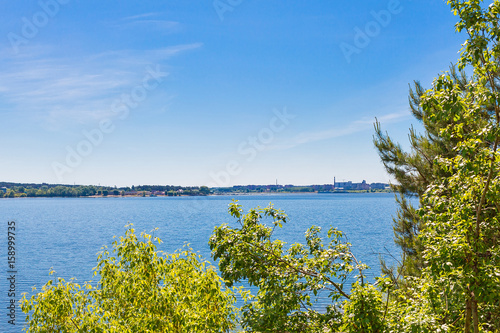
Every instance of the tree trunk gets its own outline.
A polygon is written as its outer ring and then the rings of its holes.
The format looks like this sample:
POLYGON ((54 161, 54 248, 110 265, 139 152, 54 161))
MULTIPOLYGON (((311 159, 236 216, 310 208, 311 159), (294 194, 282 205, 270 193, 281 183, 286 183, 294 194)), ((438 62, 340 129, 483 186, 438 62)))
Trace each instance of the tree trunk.
POLYGON ((475 296, 472 301, 472 313, 473 321, 474 333, 479 333, 479 326, 478 313, 478 309, 477 300, 475 300, 475 296))
POLYGON ((465 328, 464 332, 466 333, 470 333, 470 331, 472 312, 471 302, 469 299, 466 301, 466 305, 465 322, 465 328))

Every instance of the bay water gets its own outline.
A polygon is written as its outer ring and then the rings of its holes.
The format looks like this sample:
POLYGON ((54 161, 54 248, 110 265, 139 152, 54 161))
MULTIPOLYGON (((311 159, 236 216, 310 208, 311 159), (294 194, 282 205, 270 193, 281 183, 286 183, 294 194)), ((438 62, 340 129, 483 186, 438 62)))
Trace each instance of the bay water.
POLYGON ((39 289, 49 280, 49 269, 56 270, 56 276, 68 280, 73 277, 81 284, 92 279, 92 268, 96 266, 98 253, 104 244, 111 248, 114 236, 124 236, 126 224, 132 223, 138 235, 142 231, 153 233, 164 241, 157 249, 172 253, 187 244, 211 262, 208 240, 215 226, 227 223, 236 227, 236 221, 226 212, 232 199, 237 199, 246 211, 257 206, 266 207, 271 201, 276 208, 284 210, 289 218, 289 222, 274 233, 275 237, 291 244, 297 242, 305 243, 304 233, 311 225, 321 226, 325 235, 330 226, 336 227, 345 233, 357 258, 372 268, 365 273, 372 278, 380 275, 379 256, 383 255, 389 263, 395 263, 395 258, 399 258, 399 252, 393 242, 392 219, 396 211, 394 195, 390 193, 336 193, 332 194, 291 194, 193 197, 73 198, 34 198, 0 199, 1 238, 0 245, 0 332, 21 332, 25 315, 17 307, 15 325, 8 324, 9 303, 10 275, 7 261, 7 228, 10 221, 15 221, 15 297, 18 301, 24 292, 32 295, 32 287, 39 289))

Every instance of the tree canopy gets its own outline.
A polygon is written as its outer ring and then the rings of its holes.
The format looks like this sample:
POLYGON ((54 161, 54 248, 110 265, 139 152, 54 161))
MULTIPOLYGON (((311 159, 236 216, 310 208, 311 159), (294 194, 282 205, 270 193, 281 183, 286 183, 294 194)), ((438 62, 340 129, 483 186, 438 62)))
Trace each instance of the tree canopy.
POLYGON ((183 332, 228 332, 236 326, 236 318, 235 297, 231 289, 225 288, 214 268, 189 249, 171 254, 157 252, 155 242, 162 242, 143 232, 139 240, 131 226, 125 236, 114 242, 112 253, 104 247, 98 258, 98 263, 94 270, 94 275, 99 277, 97 284, 85 283, 82 287, 74 281, 67 282, 60 278, 49 281, 40 292, 29 298, 24 297, 21 304, 22 310, 27 314, 28 332, 183 332))

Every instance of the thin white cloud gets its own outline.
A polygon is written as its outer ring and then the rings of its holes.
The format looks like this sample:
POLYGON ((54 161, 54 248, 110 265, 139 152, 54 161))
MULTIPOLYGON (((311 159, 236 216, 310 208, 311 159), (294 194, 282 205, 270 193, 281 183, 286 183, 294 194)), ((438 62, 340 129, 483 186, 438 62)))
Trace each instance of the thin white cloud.
POLYGON ((87 58, 90 61, 112 61, 123 65, 127 64, 139 64, 144 65, 144 64, 160 62, 183 52, 184 52, 200 48, 204 45, 201 43, 193 43, 189 44, 184 44, 150 50, 120 50, 108 51, 93 55, 87 58))
MULTIPOLYGON (((283 142, 268 147, 267 150, 284 150, 293 148, 304 144, 341 137, 367 130, 373 127, 374 119, 363 118, 352 122, 342 127, 337 127, 324 130, 304 132, 298 134, 294 137, 288 139, 283 142)), ((407 111, 402 112, 397 112, 384 115, 378 118, 379 121, 383 123, 392 123, 401 121, 410 117, 410 113, 407 111)))
POLYGON ((62 128, 69 124, 75 124, 92 122, 111 115, 110 105, 113 101, 140 83, 147 72, 147 66, 154 66, 161 64, 162 72, 167 72, 165 61, 183 52, 201 47, 201 43, 196 43, 143 51, 129 50, 108 52, 79 58, 51 58, 47 56, 27 58, 10 58, 6 56, 0 59, 0 64, 4 64, 4 69, 0 78, 0 99, 11 108, 24 116, 28 114, 35 120, 42 123, 46 128, 53 129, 62 128))
POLYGON ((127 26, 131 28, 149 28, 157 30, 164 32, 171 32, 179 26, 179 23, 177 22, 165 20, 138 20, 131 22, 127 23, 127 26))
POLYGON ((135 29, 139 28, 144 29, 150 29, 164 33, 170 33, 176 31, 180 26, 179 22, 170 20, 164 19, 165 14, 156 12, 152 12, 131 16, 125 17, 118 21, 113 24, 114 27, 130 29, 135 29))
POLYGON ((143 19, 147 17, 153 17, 162 15, 162 13, 158 12, 148 12, 150 13, 146 13, 135 15, 122 18, 123 21, 131 21, 139 19, 143 19))

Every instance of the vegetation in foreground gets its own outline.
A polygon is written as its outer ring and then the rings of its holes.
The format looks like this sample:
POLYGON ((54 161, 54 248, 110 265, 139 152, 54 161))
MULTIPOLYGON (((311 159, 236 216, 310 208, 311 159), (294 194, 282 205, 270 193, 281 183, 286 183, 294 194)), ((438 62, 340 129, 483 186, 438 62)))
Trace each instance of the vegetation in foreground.
POLYGON ((436 78, 431 89, 424 92, 417 88, 418 113, 427 131, 423 136, 412 135, 414 154, 407 155, 378 130, 377 134, 384 163, 408 183, 402 184, 400 195, 415 193, 420 201, 420 209, 405 207, 404 197, 400 197, 401 210, 395 226, 396 239, 403 249, 402 263, 392 276, 380 278, 373 284, 363 278, 363 270, 368 269, 353 256, 340 231, 331 228, 325 242, 320 236, 320 229, 313 226, 307 231, 305 244, 288 245, 272 238, 273 230, 287 222, 284 213, 271 207, 252 209, 245 215, 237 202, 230 204, 229 213, 238 220, 236 226, 223 225, 216 228, 209 241, 213 256, 219 263, 220 277, 189 254, 160 259, 147 235, 145 241, 135 241, 130 232, 115 247, 116 258, 105 252, 96 270, 101 278, 97 287, 86 286, 88 293, 72 282, 48 283, 41 292, 22 302, 22 310, 29 314, 29 332, 133 331, 196 332, 228 332, 239 322, 243 331, 256 332, 500 332, 500 326, 500 165, 500 95, 498 84, 500 49, 500 1, 494 0, 488 7, 478 0, 448 0, 452 10, 460 19, 456 29, 467 34, 458 64, 459 71, 469 67, 473 74, 464 80, 451 73, 445 73, 436 78), (243 280, 259 288, 255 295, 240 290, 245 301, 239 316, 235 311, 233 290, 222 288, 243 280), (314 297, 320 293, 327 294, 332 303, 320 312, 314 306, 314 297), (348 288, 347 276, 354 271, 358 272, 357 280, 348 288), (263 224, 262 218, 272 219, 269 225, 263 224), (192 288, 197 299, 189 298, 192 288))
POLYGON ((218 276, 214 268, 189 249, 172 254, 166 254, 156 251, 155 242, 161 243, 159 239, 143 232, 139 239, 130 225, 125 236, 114 242, 112 253, 104 247, 98 258, 98 263, 94 270, 94 275, 100 277, 96 284, 86 283, 82 286, 72 281, 67 282, 60 278, 55 278, 44 285, 41 291, 29 299, 25 298, 21 301, 21 309, 27 314, 28 332, 191 332, 227 332, 235 327, 237 310, 234 305, 235 301, 234 293, 224 286, 223 280, 218 276))

